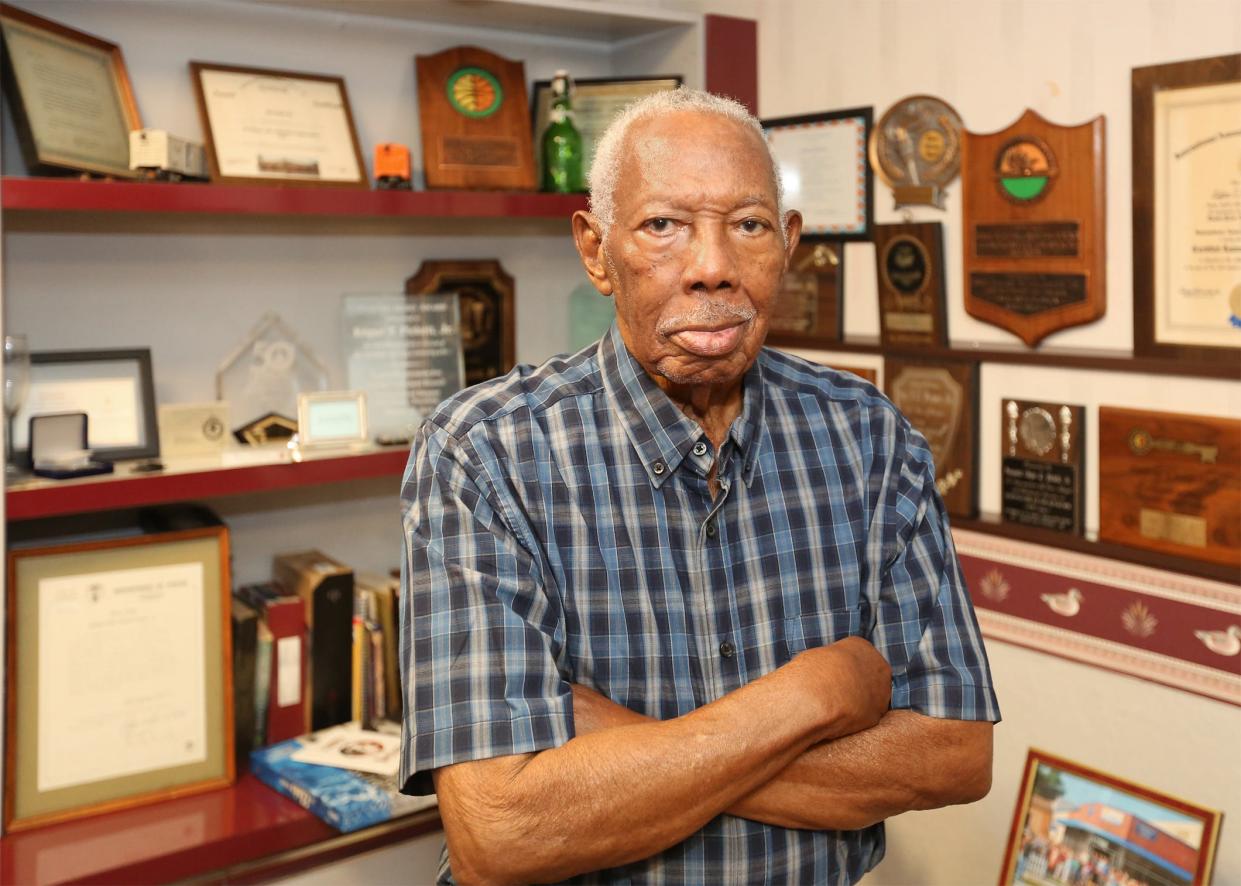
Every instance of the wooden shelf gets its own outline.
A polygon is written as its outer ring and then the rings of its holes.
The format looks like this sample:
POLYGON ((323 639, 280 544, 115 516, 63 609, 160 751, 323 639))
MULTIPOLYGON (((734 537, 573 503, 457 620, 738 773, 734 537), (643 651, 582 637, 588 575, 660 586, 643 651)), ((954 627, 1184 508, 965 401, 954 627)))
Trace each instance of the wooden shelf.
POLYGON ((1241 360, 1231 363, 1206 363, 1175 359, 1133 356, 1130 352, 1049 347, 1032 350, 1023 346, 1010 346, 959 342, 951 347, 881 346, 878 339, 873 337, 856 337, 845 340, 812 344, 789 342, 788 347, 850 353, 862 353, 913 359, 933 360, 937 358, 968 359, 982 362, 1165 375, 1241 380, 1241 360))
POLYGON ((147 474, 119 473, 130 468, 121 464, 116 474, 61 481, 40 481, 6 490, 7 519, 11 521, 185 501, 201 501, 236 495, 401 475, 408 457, 408 448, 399 446, 358 454, 327 456, 312 456, 301 462, 285 462, 229 467, 172 470, 147 474))
POLYGON ((1077 535, 1004 522, 998 515, 985 514, 973 519, 954 517, 949 520, 953 528, 968 530, 1054 548, 1065 549, 1113 560, 1130 563, 1230 584, 1241 584, 1241 576, 1236 569, 1225 566, 1077 535))
POLYGON ((566 219, 576 210, 586 208, 586 196, 515 192, 459 191, 385 191, 365 189, 217 185, 205 183, 171 183, 112 181, 82 181, 77 179, 6 176, 0 179, 0 206, 5 212, 104 213, 138 214, 299 216, 369 218, 566 219))
POLYGON ((188 879, 236 882, 254 882, 282 876, 437 830, 442 827, 435 807, 349 834, 340 833, 247 773, 229 788, 0 837, 0 883, 41 884, 70 882, 163 883, 188 879))

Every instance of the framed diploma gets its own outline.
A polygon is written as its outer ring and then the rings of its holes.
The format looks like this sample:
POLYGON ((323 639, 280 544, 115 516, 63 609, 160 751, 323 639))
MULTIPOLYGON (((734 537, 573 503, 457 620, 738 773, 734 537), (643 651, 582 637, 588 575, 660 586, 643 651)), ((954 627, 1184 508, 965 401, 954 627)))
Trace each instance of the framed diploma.
POLYGON ((343 77, 214 64, 192 60, 190 69, 206 141, 208 162, 213 182, 367 188, 368 182, 343 77))
POLYGON ((16 455, 28 449, 27 427, 31 416, 84 411, 88 417, 88 447, 96 458, 107 461, 157 457, 159 453, 159 436, 149 349, 104 349, 80 351, 35 352, 31 354, 31 368, 28 394, 15 418, 12 445, 16 455))
MULTIPOLYGON (((637 78, 597 78, 577 79, 573 81, 572 101, 574 123, 581 134, 584 159, 583 174, 588 177, 598 140, 612 119, 630 103, 654 92, 677 89, 683 82, 680 75, 667 75, 637 78)), ((533 83, 531 105, 532 133, 537 147, 548 124, 551 102, 551 80, 538 80, 533 83)), ((536 180, 542 181, 542 162, 541 151, 535 149, 536 180)))
MULTIPOLYGON (((191 528, 135 534, 133 521, 114 517, 99 518, 80 535, 15 538, 8 557, 7 698, 5 749, 9 775, 4 788, 4 826, 10 832, 225 786, 233 781, 229 550, 227 529, 210 515, 196 510, 191 528)), ((147 519, 164 526, 185 525, 185 512, 162 520, 156 512, 147 519)))
POLYGON ((870 240, 873 223, 873 176, 867 154, 874 108, 864 107, 763 121, 763 126, 781 175, 787 208, 799 210, 804 218, 802 240, 870 240))
POLYGON ((3 36, 3 80, 26 165, 32 174, 78 171, 130 178, 138 174, 129 169, 129 133, 142 125, 121 50, 117 45, 5 4, 0 4, 0 30, 3 36))
POLYGON ((1237 54, 1133 69, 1132 74, 1133 154, 1133 192, 1134 350, 1142 355, 1236 364, 1241 355, 1241 54, 1237 54))

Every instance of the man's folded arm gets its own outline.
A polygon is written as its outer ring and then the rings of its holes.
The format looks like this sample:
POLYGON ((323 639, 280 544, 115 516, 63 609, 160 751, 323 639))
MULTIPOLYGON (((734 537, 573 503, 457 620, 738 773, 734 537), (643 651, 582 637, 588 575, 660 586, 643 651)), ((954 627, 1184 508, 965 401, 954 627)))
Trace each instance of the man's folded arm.
MULTIPOLYGON (((812 746, 766 782, 727 806, 727 813, 781 827, 820 830, 857 829, 903 812, 971 802, 986 796, 991 783, 992 723, 933 718, 906 710, 888 711, 874 727, 812 746)), ((574 685, 574 712, 579 736, 586 730, 605 735, 608 730, 652 721, 609 700, 590 689, 574 685)))
POLYGON ((859 640, 804 653, 782 668, 686 716, 663 722, 646 720, 578 735, 564 745, 543 751, 453 764, 436 770, 434 776, 454 877, 460 883, 524 883, 553 881, 646 858, 680 842, 749 793, 764 785, 815 743, 872 726, 887 708, 890 670, 871 645, 859 640), (824 685, 851 686, 851 692, 823 693, 824 685))

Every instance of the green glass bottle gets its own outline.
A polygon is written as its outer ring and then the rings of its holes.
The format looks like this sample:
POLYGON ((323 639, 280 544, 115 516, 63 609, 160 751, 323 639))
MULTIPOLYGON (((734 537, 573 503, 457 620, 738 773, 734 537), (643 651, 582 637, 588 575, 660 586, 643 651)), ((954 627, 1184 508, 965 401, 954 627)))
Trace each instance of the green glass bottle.
POLYGON ((551 87, 552 94, 549 123, 542 136, 542 162, 543 168, 542 191, 558 193, 579 193, 585 190, 583 171, 583 151, 581 134, 574 124, 571 103, 571 83, 567 70, 558 70, 553 79, 551 87))

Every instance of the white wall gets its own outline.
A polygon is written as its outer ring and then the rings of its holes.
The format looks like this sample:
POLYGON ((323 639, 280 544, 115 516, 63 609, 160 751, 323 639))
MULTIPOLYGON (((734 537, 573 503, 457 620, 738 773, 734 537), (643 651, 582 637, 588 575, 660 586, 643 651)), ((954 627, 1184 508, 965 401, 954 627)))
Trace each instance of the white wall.
MULTIPOLYGON (((1051 336, 1045 344, 1128 351, 1132 346, 1130 69, 1137 66, 1241 51, 1241 3, 1198 0, 961 0, 764 0, 760 4, 760 113, 770 117, 873 104, 877 116, 903 95, 929 93, 949 100, 972 131, 989 132, 1008 126, 1028 106, 1057 123, 1076 124, 1103 112, 1107 119, 1108 310, 1101 322, 1051 336)), ((972 806, 901 816, 889 823, 889 856, 867 881, 877 884, 968 884, 996 882, 1026 750, 1032 746, 1225 812, 1215 883, 1241 885, 1241 709, 1166 688, 993 641, 988 648, 1005 721, 996 730, 995 781, 990 797, 972 806)), ((998 440, 1000 397, 1061 398, 1093 408, 1101 403, 1241 417, 1241 388, 1236 383, 1035 367, 986 366, 981 381, 981 507, 998 512, 998 440)), ((950 184, 947 211, 917 208, 916 219, 945 222, 950 336, 954 345, 1016 341, 1005 332, 967 317, 962 307, 960 181, 950 184)), ((873 248, 868 244, 849 245, 846 261, 846 330, 852 334, 878 334, 873 248)), ((899 221, 888 189, 876 180, 876 220, 899 221)), ((1090 470, 1086 523, 1097 528, 1097 485, 1090 470)), ((840 354, 837 362, 874 366, 857 355, 840 354)), ((1095 439, 1093 417, 1086 439, 1095 439)))

